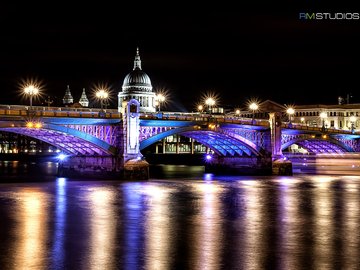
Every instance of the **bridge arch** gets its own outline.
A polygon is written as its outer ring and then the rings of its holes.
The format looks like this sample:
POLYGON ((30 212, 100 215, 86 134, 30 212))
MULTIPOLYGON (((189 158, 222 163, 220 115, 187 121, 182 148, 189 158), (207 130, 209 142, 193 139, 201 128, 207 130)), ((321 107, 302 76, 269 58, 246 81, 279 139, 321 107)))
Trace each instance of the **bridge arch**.
POLYGON ((43 128, 29 128, 24 125, 13 127, 0 128, 2 131, 15 133, 38 139, 38 140, 43 141, 60 149, 64 152, 73 155, 79 156, 83 155, 100 156, 108 156, 116 154, 116 149, 111 145, 91 135, 63 126, 56 125, 52 124, 43 124, 43 128))
POLYGON ((216 153, 221 156, 243 156, 244 154, 248 156, 260 156, 261 154, 257 149, 253 147, 254 144, 250 142, 247 142, 247 139, 241 137, 241 139, 233 137, 229 135, 215 130, 200 128, 200 126, 192 126, 190 127, 184 127, 174 128, 157 134, 140 142, 140 150, 142 150, 154 143, 171 135, 178 134, 187 137, 191 138, 210 148, 216 153))
POLYGON ((336 153, 351 152, 355 152, 352 148, 345 144, 335 139, 331 138, 321 139, 323 138, 297 138, 292 140, 291 140, 282 145, 281 149, 284 150, 294 144, 298 144, 299 145, 310 152, 315 153, 336 153))

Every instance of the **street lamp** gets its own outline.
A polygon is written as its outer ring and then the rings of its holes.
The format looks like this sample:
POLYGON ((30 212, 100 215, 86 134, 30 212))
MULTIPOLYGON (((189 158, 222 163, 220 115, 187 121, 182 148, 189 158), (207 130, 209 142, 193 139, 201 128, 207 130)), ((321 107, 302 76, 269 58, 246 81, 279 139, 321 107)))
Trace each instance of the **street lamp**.
POLYGON ((39 90, 36 86, 32 85, 30 85, 24 88, 24 90, 25 94, 29 95, 30 99, 30 108, 32 111, 32 100, 33 96, 37 96, 35 95, 39 94, 39 90))
POLYGON ((254 102, 250 104, 249 107, 252 112, 252 124, 256 123, 255 122, 255 118, 254 120, 255 116, 255 111, 259 110, 258 109, 258 104, 254 102))
POLYGON ((240 109, 236 109, 235 112, 236 117, 238 118, 240 115, 240 109))
POLYGON ((101 112, 103 111, 104 100, 106 100, 109 96, 108 92, 106 90, 102 89, 101 89, 96 92, 96 96, 99 100, 100 98, 101 112))
POLYGON ((289 116, 289 127, 293 126, 292 125, 292 116, 295 112, 295 110, 291 107, 289 107, 286 112, 287 112, 287 113, 289 116))
POLYGON ((351 129, 351 133, 354 133, 355 131, 355 126, 356 118, 353 114, 351 117, 350 115, 351 129))
POLYGON ((325 120, 327 117, 327 113, 326 112, 322 112, 320 113, 320 117, 322 120, 322 131, 325 131, 325 120))
POLYGON ((203 111, 203 105, 198 105, 198 107, 197 108, 200 113, 204 112, 203 111))
POLYGON ((158 111, 160 112, 161 101, 162 102, 166 101, 165 100, 165 96, 162 94, 160 93, 156 95, 156 99, 158 107, 158 111))
POLYGON ((215 101, 212 97, 210 97, 206 99, 205 103, 208 107, 211 115, 212 112, 212 106, 214 106, 216 102, 215 101))

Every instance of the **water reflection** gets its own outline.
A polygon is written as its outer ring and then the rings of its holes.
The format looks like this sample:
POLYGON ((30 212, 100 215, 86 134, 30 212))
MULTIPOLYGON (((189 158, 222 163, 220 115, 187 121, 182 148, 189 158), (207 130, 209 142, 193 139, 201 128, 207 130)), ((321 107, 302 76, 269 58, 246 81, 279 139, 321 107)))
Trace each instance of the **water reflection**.
POLYGON ((360 176, 318 176, 307 175, 290 177, 209 177, 205 179, 161 180, 152 179, 148 181, 129 182, 103 181, 77 181, 60 178, 48 183, 39 182, 26 184, 12 183, 0 184, 0 210, 1 224, 0 269, 7 269, 201 269, 357 269, 360 264, 359 254, 360 246, 360 176))
POLYGON ((47 194, 35 187, 27 187, 17 191, 17 205, 14 213, 17 223, 15 233, 16 237, 14 242, 15 246, 13 250, 15 251, 14 263, 15 269, 46 269, 47 262, 48 258, 47 254, 48 228, 48 211, 49 199, 47 194))
POLYGON ((251 254, 258 254, 262 255, 263 240, 264 236, 262 230, 263 226, 265 225, 262 221, 261 215, 262 213, 262 195, 263 189, 260 188, 261 183, 259 181, 251 180, 247 181, 242 182, 245 195, 245 206, 246 210, 244 218, 244 228, 246 231, 244 235, 245 238, 243 239, 244 243, 242 247, 245 254, 243 264, 244 265, 243 269, 262 269, 262 265, 261 260, 262 256, 251 256, 251 254))
POLYGON ((146 195, 147 206, 148 207, 145 218, 146 219, 145 244, 146 253, 145 256, 145 269, 163 270, 170 269, 171 261, 168 259, 172 256, 170 250, 173 239, 172 238, 172 227, 169 207, 170 207, 169 195, 170 191, 168 188, 155 184, 144 185, 142 192, 146 195))
MULTIPOLYGON (((340 241, 342 250, 341 254, 341 258, 345 259, 344 265, 347 265, 343 268, 352 269, 356 269, 360 264, 359 247, 360 249, 360 234, 358 233, 359 229, 360 219, 360 209, 359 205, 360 199, 360 191, 359 186, 356 179, 354 180, 357 182, 346 182, 343 184, 344 192, 338 192, 337 195, 342 196, 343 200, 343 205, 339 206, 342 212, 342 222, 338 225, 341 226, 341 233, 336 233, 336 234, 340 241)), ((350 176, 348 180, 352 180, 350 176)))
POLYGON ((117 222, 115 205, 116 201, 116 189, 111 187, 97 186, 89 189, 87 194, 89 202, 90 211, 91 215, 90 220, 90 236, 89 251, 90 251, 87 269, 115 269, 114 264, 115 257, 114 254, 116 246, 116 228, 117 222))
POLYGON ((145 248, 143 244, 144 227, 144 223, 145 203, 143 194, 140 192, 144 184, 140 183, 128 183, 121 186, 124 194, 124 221, 123 219, 124 227, 124 233, 125 237, 123 252, 125 254, 124 265, 124 269, 128 270, 137 269, 142 269, 142 265, 144 264, 144 250, 145 248))
POLYGON ((56 181, 55 202, 54 231, 54 242, 52 252, 52 263, 55 269, 61 269, 65 268, 64 264, 65 256, 65 251, 64 242, 66 238, 66 215, 67 205, 66 182, 66 178, 58 178, 56 181))
POLYGON ((194 225, 195 230, 194 233, 194 256, 195 256, 193 265, 194 269, 220 269, 220 253, 221 253, 223 238, 222 240, 221 208, 219 200, 222 188, 211 181, 208 181, 194 184, 195 191, 198 194, 200 211, 195 220, 194 225))

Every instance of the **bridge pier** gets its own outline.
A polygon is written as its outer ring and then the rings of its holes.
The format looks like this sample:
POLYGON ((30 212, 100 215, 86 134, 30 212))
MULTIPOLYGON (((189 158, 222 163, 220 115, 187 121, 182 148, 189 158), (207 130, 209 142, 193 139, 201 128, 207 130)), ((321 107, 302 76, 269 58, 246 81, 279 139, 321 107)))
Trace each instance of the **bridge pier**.
POLYGON ((149 164, 144 158, 140 151, 140 143, 139 139, 140 127, 139 111, 140 103, 135 99, 131 99, 131 100, 123 102, 122 110, 123 122, 123 145, 122 149, 124 149, 123 155, 124 167, 124 179, 133 180, 145 180, 149 178, 149 164))
POLYGON ((259 157, 232 157, 216 156, 210 161, 205 164, 205 172, 208 173, 230 174, 245 175, 271 175, 272 173, 271 162, 271 158, 259 157))
POLYGON ((270 112, 269 117, 271 138, 271 142, 272 166, 272 175, 293 175, 292 166, 292 161, 285 159, 281 149, 281 112, 270 112))
POLYGON ((122 160, 116 157, 107 156, 105 157, 87 157, 73 156, 67 158, 64 160, 59 162, 58 169, 58 176, 68 177, 83 178, 91 178, 112 179, 121 179, 123 174, 123 169, 122 160))

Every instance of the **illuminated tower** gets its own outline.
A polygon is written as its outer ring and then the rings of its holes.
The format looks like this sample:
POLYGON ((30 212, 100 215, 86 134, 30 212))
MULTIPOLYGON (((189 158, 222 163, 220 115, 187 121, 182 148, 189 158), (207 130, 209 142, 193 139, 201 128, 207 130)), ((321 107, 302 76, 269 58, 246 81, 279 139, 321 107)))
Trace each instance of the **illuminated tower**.
POLYGON ((89 101, 87 97, 85 92, 85 88, 83 88, 82 94, 80 99, 79 102, 83 107, 88 107, 89 103, 89 101))
POLYGON ((66 88, 65 94, 63 98, 63 104, 66 105, 73 104, 73 98, 70 91, 69 85, 67 85, 67 90, 66 88))
POLYGON ((149 76, 142 70, 141 66, 141 62, 139 53, 139 49, 137 47, 134 63, 134 67, 132 71, 127 74, 123 82, 122 89, 118 94, 118 109, 120 113, 122 110, 123 101, 128 101, 132 99, 138 100, 140 104, 139 111, 142 112, 155 112, 155 93, 151 91, 153 88, 149 76))

